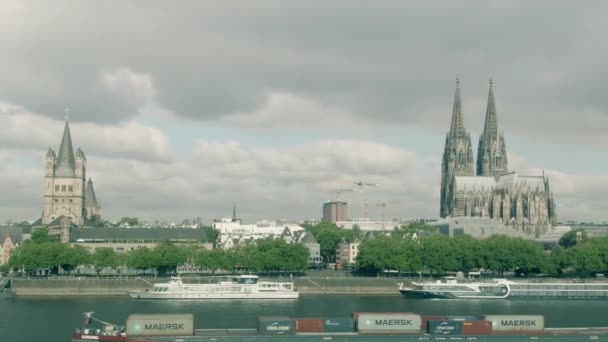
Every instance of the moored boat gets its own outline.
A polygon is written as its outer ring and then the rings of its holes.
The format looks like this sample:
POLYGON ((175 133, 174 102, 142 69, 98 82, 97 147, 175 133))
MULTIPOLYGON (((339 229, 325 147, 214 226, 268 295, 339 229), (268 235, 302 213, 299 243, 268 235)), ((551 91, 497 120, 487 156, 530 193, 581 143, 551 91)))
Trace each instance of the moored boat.
POLYGON ((300 293, 296 290, 293 282, 285 282, 261 281, 257 275, 237 275, 216 283, 198 284, 183 283, 181 277, 171 277, 170 281, 166 283, 155 283, 151 288, 144 291, 133 291, 128 293, 132 298, 139 299, 183 299, 187 300, 204 299, 297 299, 300 293))
POLYGON ((490 281, 459 281, 452 277, 446 277, 443 281, 439 280, 432 282, 412 282, 412 286, 399 285, 399 292, 407 298, 429 298, 452 299, 531 299, 535 298, 546 299, 608 299, 608 282, 590 282, 586 283, 576 282, 518 282, 505 279, 494 279, 490 281))

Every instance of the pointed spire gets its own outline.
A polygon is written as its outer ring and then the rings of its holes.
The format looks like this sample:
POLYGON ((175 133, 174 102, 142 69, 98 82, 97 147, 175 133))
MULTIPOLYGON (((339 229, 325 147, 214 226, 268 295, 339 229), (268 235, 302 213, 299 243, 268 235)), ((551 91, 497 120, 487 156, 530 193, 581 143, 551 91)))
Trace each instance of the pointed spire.
POLYGON ((236 211, 236 205, 234 201, 233 203, 233 209, 232 220, 235 221, 237 220, 236 211))
POLYGON ((59 150, 55 172, 56 176, 65 177, 73 177, 75 174, 75 159, 73 150, 69 125, 68 121, 66 120, 62 139, 61 144, 59 150))
POLYGON ((56 159, 57 156, 56 155, 53 149, 49 147, 48 152, 47 150, 46 158, 56 159))
POLYGON ((460 93, 460 83, 459 79, 456 79, 456 87, 453 108, 453 112, 451 122, 450 130, 450 134, 454 134, 458 132, 464 132, 465 128, 464 127, 464 120, 462 111, 462 107, 460 93))
POLYGON ((498 137, 498 131, 497 116, 494 97, 493 86, 493 82, 490 78, 489 85, 489 90, 487 106, 483 135, 494 137, 498 137))
POLYGON ((85 194, 85 207, 90 208, 88 207, 92 207, 94 208, 98 206, 92 180, 90 177, 87 183, 85 194))
POLYGON ((80 148, 79 147, 75 155, 76 159, 81 159, 85 161, 86 161, 86 157, 82 149, 80 148))

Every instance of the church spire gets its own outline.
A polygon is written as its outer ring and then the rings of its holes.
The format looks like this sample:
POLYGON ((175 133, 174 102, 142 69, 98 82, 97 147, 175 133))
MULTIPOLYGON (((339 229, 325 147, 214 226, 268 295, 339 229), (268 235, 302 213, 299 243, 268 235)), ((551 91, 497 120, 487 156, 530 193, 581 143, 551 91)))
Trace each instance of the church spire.
POLYGON ((234 201, 233 204, 233 208, 232 219, 234 223, 237 219, 236 212, 236 205, 234 201))
POLYGON ((450 129, 450 134, 454 134, 465 131, 464 124, 464 120, 462 110, 461 98, 460 93, 460 83, 459 79, 456 79, 456 87, 453 106, 453 110, 450 129))
POLYGON ((498 128, 496 108, 495 104, 493 88, 493 82, 490 78, 489 85, 489 89, 487 106, 485 119, 484 130, 483 135, 486 135, 490 137, 498 137, 498 128))
POLYGON ((73 150, 69 124, 66 116, 66 118, 63 135, 60 147, 58 153, 57 161, 55 171, 55 175, 61 177, 75 177, 75 159, 73 150))
POLYGON ((508 172, 508 163, 506 146, 503 134, 498 130, 497 114, 494 96, 493 85, 492 79, 490 81, 487 108, 484 126, 484 130, 479 139, 477 162, 477 176, 499 176, 508 172))
POLYGON ((87 183, 85 194, 85 207, 89 208, 96 208, 98 205, 93 185, 92 179, 90 177, 87 183))

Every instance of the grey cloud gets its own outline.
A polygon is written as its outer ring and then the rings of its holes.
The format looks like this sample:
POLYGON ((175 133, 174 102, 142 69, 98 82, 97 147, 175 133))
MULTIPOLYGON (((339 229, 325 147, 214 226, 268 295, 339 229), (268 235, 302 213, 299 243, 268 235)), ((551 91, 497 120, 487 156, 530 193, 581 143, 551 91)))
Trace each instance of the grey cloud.
POLYGON ((449 117, 454 77, 462 77, 467 122, 480 127, 489 76, 497 80, 497 100, 505 129, 512 132, 540 129, 550 120, 555 132, 543 130, 543 134, 557 136, 568 127, 597 135, 596 126, 585 124, 571 114, 588 109, 603 118, 608 104, 599 85, 605 83, 607 75, 603 63, 608 54, 603 34, 608 28, 601 14, 607 12, 606 4, 598 2, 583 7, 570 2, 489 2, 480 0, 450 4, 443 2, 392 2, 314 1, 300 2, 270 1, 247 5, 237 2, 208 3, 182 1, 178 7, 161 2, 81 3, 68 2, 45 5, 37 2, 16 13, 5 13, 7 29, 0 33, 10 53, 0 57, 4 77, 0 84, 4 99, 59 118, 67 104, 82 113, 78 120, 111 121, 123 120, 136 114, 141 101, 107 89, 98 76, 108 70, 127 68, 150 76, 154 83, 157 102, 177 114, 200 119, 215 119, 226 114, 256 112, 271 91, 282 91, 311 98, 333 107, 341 107, 359 117, 387 123, 423 124, 445 130, 449 117), (521 127, 532 113, 537 119, 521 127), (21 25, 22 18, 37 25, 21 25))

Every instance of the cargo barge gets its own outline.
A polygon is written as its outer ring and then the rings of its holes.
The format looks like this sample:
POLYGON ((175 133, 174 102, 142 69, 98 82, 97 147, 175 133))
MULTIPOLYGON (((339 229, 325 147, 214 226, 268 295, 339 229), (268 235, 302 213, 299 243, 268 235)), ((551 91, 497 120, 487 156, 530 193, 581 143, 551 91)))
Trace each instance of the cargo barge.
POLYGON ((414 313, 400 312, 354 312, 351 317, 335 318, 294 318, 282 316, 268 316, 258 317, 257 328, 231 329, 194 329, 194 314, 131 314, 124 327, 96 319, 91 312, 85 314, 85 323, 72 336, 71 342, 91 341, 138 342, 201 342, 222 341, 227 342, 246 341, 257 342, 268 341, 321 342, 326 341, 339 342, 406 341, 496 341, 510 342, 521 341, 608 341, 608 327, 582 328, 547 328, 543 315, 496 315, 474 316, 422 316, 414 313))
POLYGON ((399 291, 404 297, 422 299, 426 298, 441 299, 578 299, 608 299, 608 283, 604 282, 600 283, 550 282, 517 282, 504 279, 495 279, 491 281, 477 282, 468 282, 446 277, 443 281, 438 280, 434 282, 413 282, 411 287, 400 284, 399 291))

